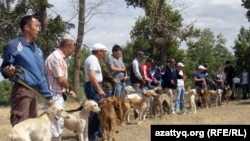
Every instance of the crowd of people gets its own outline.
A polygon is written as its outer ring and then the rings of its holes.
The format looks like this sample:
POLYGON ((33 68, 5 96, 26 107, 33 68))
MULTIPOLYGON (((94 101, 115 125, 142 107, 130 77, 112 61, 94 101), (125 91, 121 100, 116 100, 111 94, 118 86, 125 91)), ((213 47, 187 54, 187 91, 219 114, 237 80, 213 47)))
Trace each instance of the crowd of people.
MULTIPOLYGON (((3 60, 1 67, 1 72, 4 77, 14 81, 11 96, 11 113, 10 120, 12 127, 25 119, 37 117, 38 111, 38 96, 31 90, 25 86, 17 82, 12 78, 17 78, 38 91, 47 101, 48 106, 57 103, 64 106, 64 94, 68 94, 71 98, 76 98, 76 94, 70 87, 68 79, 68 68, 66 60, 69 56, 73 54, 76 46, 75 41, 71 38, 64 38, 56 49, 44 60, 43 53, 35 41, 40 31, 40 22, 34 17, 29 15, 21 18, 20 26, 22 34, 7 43, 4 49, 3 60), (18 69, 21 69, 22 75, 18 69)), ((100 43, 97 43, 92 46, 92 54, 87 57, 84 63, 85 80, 84 89, 87 99, 91 99, 98 102, 105 97, 114 96, 123 98, 124 89, 128 80, 128 72, 130 75, 130 82, 134 89, 143 96, 146 90, 159 86, 163 88, 165 92, 170 93, 171 103, 171 113, 174 114, 185 110, 184 100, 185 88, 185 73, 182 69, 186 66, 181 62, 176 63, 175 59, 170 59, 165 67, 157 67, 153 72, 154 61, 151 57, 146 57, 142 51, 137 52, 132 62, 129 70, 125 66, 122 56, 122 47, 116 44, 112 47, 112 54, 105 58, 107 50, 106 46, 100 43)), ((208 76, 208 66, 204 65, 198 66, 198 70, 194 73, 193 78, 197 92, 202 88, 211 88, 210 81, 216 82, 216 89, 222 89, 227 82, 233 88, 233 79, 235 75, 234 69, 228 60, 223 71, 220 65, 217 68, 212 79, 208 76)), ((97 140, 100 136, 100 124, 96 113, 92 113, 89 117, 89 128, 88 132, 89 140, 97 140)), ((57 141, 61 141, 61 137, 63 130, 63 119, 59 119, 52 124, 52 132, 53 140, 57 141)), ((241 81, 243 90, 243 98, 246 98, 248 91, 249 76, 245 67, 239 77, 241 81)))

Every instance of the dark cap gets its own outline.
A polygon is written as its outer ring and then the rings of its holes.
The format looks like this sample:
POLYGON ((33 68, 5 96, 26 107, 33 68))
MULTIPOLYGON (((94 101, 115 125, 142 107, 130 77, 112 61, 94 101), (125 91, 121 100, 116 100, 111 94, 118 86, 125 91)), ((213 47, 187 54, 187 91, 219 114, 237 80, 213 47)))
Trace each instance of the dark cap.
POLYGON ((148 57, 146 60, 146 62, 149 62, 153 63, 154 62, 153 59, 148 57))
POLYGON ((144 53, 143 51, 139 51, 138 50, 137 55, 142 55, 143 57, 144 53))

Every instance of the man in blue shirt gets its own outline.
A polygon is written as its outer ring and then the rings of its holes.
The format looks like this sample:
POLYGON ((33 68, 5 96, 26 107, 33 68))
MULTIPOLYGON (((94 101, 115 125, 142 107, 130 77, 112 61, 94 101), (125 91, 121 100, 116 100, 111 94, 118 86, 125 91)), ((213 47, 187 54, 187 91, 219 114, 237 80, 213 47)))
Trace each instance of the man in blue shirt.
MULTIPOLYGON (((43 53, 34 41, 40 31, 40 22, 34 17, 29 15, 22 18, 20 23, 20 27, 23 34, 8 42, 4 48, 3 61, 1 67, 1 72, 4 78, 9 78, 13 77, 17 67, 22 69, 24 76, 20 75, 15 75, 15 77, 21 80, 25 83, 39 92, 48 100, 49 105, 53 104, 52 96, 49 90, 48 85, 45 74, 44 67, 43 53)), ((31 118, 37 117, 38 111, 38 96, 32 91, 21 84, 15 82, 12 89, 11 98, 11 114, 10 121, 13 126, 18 123, 26 119, 31 118)))
MULTIPOLYGON (((206 69, 203 65, 199 65, 201 66, 198 66, 198 71, 194 73, 194 79, 193 79, 195 83, 195 87, 197 92, 196 98, 196 102, 198 100, 201 102, 201 89, 203 88, 207 88, 206 80, 205 78, 205 74, 202 72, 206 69)), ((201 103, 198 103, 198 105, 201 104, 201 103)))

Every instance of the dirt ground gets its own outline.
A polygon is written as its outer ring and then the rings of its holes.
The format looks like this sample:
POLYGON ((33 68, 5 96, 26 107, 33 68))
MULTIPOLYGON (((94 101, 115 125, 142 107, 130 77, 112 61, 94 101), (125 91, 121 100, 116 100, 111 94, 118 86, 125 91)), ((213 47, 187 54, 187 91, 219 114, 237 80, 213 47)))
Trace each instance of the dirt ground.
MULTIPOLYGON (((213 107, 205 109, 198 109, 196 114, 188 114, 184 115, 180 114, 174 115, 166 115, 161 118, 153 118, 155 119, 150 118, 145 120, 141 125, 137 125, 135 120, 132 119, 132 124, 122 125, 124 126, 118 126, 117 129, 118 133, 114 134, 117 141, 150 141, 150 126, 155 124, 164 125, 199 125, 216 124, 237 125, 241 124, 250 125, 250 99, 247 100, 240 100, 230 101, 229 105, 225 105, 221 107, 213 107)), ((0 107, 0 130, 1 130, 0 134, 0 138, 4 140, 11 127, 9 121, 9 107, 0 107)), ((75 141, 76 139, 75 134, 65 128, 63 137, 63 141, 75 141)), ((71 103, 66 105, 66 109, 76 108, 78 103, 71 103)))

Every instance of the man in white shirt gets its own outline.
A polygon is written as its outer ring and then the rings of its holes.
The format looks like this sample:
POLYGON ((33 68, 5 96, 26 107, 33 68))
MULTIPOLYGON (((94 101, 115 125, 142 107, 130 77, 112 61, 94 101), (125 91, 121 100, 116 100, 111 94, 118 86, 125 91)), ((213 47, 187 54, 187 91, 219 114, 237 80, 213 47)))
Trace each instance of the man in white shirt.
MULTIPOLYGON (((105 57, 105 54, 107 50, 106 46, 102 44, 98 43, 97 43, 93 45, 92 50, 92 55, 89 56, 85 61, 84 67, 85 75, 85 80, 86 82, 84 86, 84 89, 87 99, 91 99, 97 102, 98 103, 100 99, 106 95, 103 89, 102 90, 102 85, 103 77, 101 67, 99 63, 99 59, 101 59, 105 57)), ((89 117, 89 123, 88 127, 89 127, 88 131, 89 141, 93 140, 93 141, 98 139, 98 135, 99 137, 101 134, 100 127, 100 123, 98 117, 96 113, 91 113, 89 117)))

